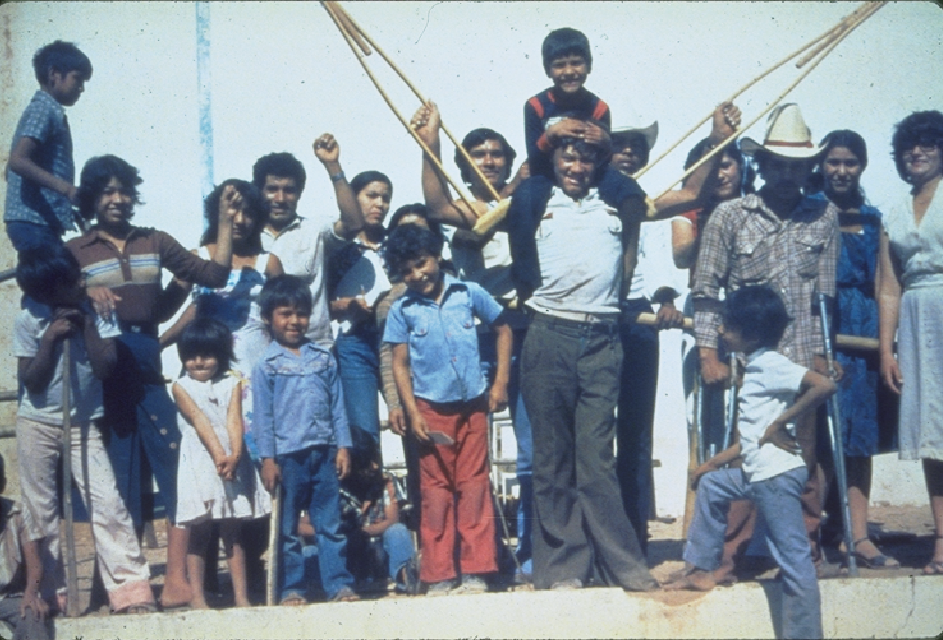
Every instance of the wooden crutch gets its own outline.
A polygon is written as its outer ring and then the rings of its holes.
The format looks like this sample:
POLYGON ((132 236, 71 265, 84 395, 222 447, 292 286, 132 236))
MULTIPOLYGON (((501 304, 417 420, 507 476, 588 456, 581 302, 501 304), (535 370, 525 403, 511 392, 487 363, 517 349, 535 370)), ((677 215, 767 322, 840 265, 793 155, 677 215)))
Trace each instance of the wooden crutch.
POLYGON ((282 506, 281 496, 281 486, 279 482, 272 493, 272 509, 270 517, 270 527, 268 544, 269 552, 269 565, 267 574, 266 595, 266 605, 271 606, 278 605, 278 586, 279 574, 278 570, 280 555, 280 536, 279 536, 282 506))
POLYGON ((77 578, 77 567, 72 498, 72 465, 71 394, 71 339, 67 337, 62 340, 62 409, 63 413, 62 452, 62 477, 63 507, 65 554, 66 591, 67 599, 66 616, 77 617, 79 613, 79 596, 77 578))
MULTIPOLYGON (((335 0, 323 0, 321 3, 330 16, 385 102, 430 159, 436 168, 467 206, 472 209, 469 198, 445 170, 440 161, 409 125, 407 121, 392 103, 389 97, 365 62, 365 56, 372 54, 369 45, 373 48, 424 105, 427 101, 414 85, 397 66, 343 8, 335 0)), ((483 175, 480 169, 457 138, 440 121, 440 127, 466 161, 488 191, 491 198, 499 204, 476 222, 474 231, 480 235, 484 235, 506 215, 509 200, 502 201, 500 195, 483 175)))
POLYGON ((682 537, 686 538, 693 517, 696 500, 696 491, 693 485, 694 471, 704 462, 702 452, 702 442, 703 438, 702 425, 703 397, 703 386, 698 363, 695 360, 694 383, 694 412, 693 419, 689 426, 688 440, 689 442, 687 483, 682 525, 682 537))

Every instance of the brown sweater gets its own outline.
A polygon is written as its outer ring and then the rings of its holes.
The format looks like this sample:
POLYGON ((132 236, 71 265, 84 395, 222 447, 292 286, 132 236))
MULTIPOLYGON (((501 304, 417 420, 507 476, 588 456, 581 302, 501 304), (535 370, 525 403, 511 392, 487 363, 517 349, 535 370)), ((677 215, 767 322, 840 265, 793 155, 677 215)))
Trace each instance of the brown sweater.
POLYGON ((161 270, 166 269, 179 279, 209 287, 223 287, 228 279, 229 268, 200 258, 189 252, 167 233, 149 228, 133 227, 127 238, 123 253, 94 228, 84 235, 68 242, 67 246, 77 259, 86 275, 86 287, 109 287, 121 298, 116 305, 118 321, 135 324, 155 323, 166 319, 164 310, 160 308, 161 286, 161 270))

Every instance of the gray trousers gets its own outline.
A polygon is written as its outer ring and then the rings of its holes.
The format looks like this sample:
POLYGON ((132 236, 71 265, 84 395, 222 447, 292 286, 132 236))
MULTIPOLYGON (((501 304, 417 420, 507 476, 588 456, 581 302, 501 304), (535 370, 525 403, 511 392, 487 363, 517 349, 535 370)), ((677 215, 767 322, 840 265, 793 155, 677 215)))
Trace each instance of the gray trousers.
POLYGON ((700 569, 712 571, 720 566, 729 505, 734 500, 751 499, 767 524, 766 531, 768 546, 781 571, 783 585, 782 638, 823 638, 819 587, 801 507, 800 498, 808 476, 807 468, 803 466, 759 482, 748 483, 742 469, 722 469, 705 474, 699 481, 694 514, 689 530, 684 555, 685 561, 700 569))
POLYGON ((656 585, 648 570, 635 533, 623 509, 613 452, 615 426, 614 411, 619 395, 622 349, 617 326, 574 322, 537 314, 525 339, 522 356, 522 391, 533 432, 533 486, 534 498, 533 571, 535 588, 550 588, 554 583, 575 578, 586 583, 597 574, 603 583, 640 591, 656 585))

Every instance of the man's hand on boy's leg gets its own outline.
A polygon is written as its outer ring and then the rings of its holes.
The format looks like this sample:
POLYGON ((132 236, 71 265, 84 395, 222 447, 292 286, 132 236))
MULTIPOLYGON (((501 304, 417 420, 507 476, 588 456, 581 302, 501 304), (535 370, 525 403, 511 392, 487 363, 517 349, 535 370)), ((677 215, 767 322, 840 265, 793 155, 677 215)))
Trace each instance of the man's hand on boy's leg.
POLYGON ((348 476, 350 472, 350 453, 348 448, 339 448, 337 452, 335 463, 338 478, 342 480, 348 476))
POLYGON ((757 444, 761 447, 769 442, 780 448, 792 454, 799 454, 800 448, 797 439, 788 432, 786 423, 776 420, 769 425, 757 444))
POLYGON ((261 472, 263 484, 267 491, 274 494, 276 488, 280 481, 280 468, 273 458, 264 458, 262 462, 262 472, 261 472))

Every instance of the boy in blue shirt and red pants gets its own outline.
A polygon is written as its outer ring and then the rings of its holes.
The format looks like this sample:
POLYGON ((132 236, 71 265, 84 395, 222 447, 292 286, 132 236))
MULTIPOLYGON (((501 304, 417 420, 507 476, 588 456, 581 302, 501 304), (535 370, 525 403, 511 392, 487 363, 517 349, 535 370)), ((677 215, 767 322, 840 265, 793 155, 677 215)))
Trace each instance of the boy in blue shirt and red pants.
POLYGON ((384 341, 393 344, 393 371, 400 398, 408 416, 411 432, 420 442, 421 506, 421 580, 431 585, 426 595, 443 595, 449 593, 480 593, 487 590, 485 575, 497 571, 495 534, 489 472, 487 413, 502 410, 506 405, 512 342, 511 328, 501 319, 502 307, 478 284, 460 281, 439 270, 443 239, 426 229, 407 224, 397 228, 387 240, 386 257, 390 272, 401 275, 407 287, 406 294, 394 303, 387 320, 384 341), (491 324, 497 335, 498 369, 487 395, 485 377, 481 369, 475 319, 491 324), (456 541, 460 544, 458 568, 454 560, 456 541))

